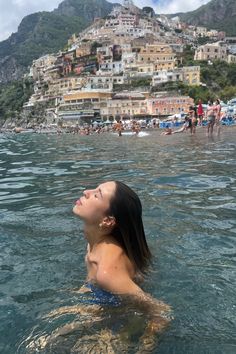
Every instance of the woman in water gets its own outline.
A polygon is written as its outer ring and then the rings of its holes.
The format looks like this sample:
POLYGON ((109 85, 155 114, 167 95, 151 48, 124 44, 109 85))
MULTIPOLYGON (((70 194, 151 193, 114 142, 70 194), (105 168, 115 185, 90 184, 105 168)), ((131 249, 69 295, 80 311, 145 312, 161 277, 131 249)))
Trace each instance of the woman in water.
POLYGON ((131 295, 141 299, 149 298, 138 285, 138 281, 144 276, 151 261, 151 253, 147 244, 142 219, 142 206, 139 198, 135 192, 122 182, 114 181, 111 181, 100 184, 97 188, 90 190, 85 190, 82 197, 77 201, 73 209, 74 214, 80 217, 84 223, 84 231, 85 237, 88 243, 87 248, 87 253, 85 259, 87 267, 87 278, 83 289, 91 292, 91 284, 98 286, 102 289, 112 294, 121 295, 131 295))
POLYGON ((73 344, 73 354, 79 348, 79 353, 87 353, 90 346, 96 347, 98 353, 113 353, 113 345, 120 349, 116 352, 127 352, 128 348, 133 342, 132 338, 136 338, 135 343, 139 350, 135 353, 143 353, 154 348, 159 335, 170 322, 169 311, 169 306, 153 298, 142 290, 139 283, 143 278, 151 261, 151 254, 147 244, 142 221, 142 206, 139 198, 135 192, 123 183, 115 181, 111 181, 100 184, 97 188, 84 191, 82 196, 76 202, 72 212, 84 222, 84 234, 87 241, 87 253, 85 259, 87 270, 86 281, 79 291, 73 291, 78 297, 82 296, 82 303, 77 302, 74 306, 66 306, 58 308, 49 313, 44 319, 50 318, 50 323, 64 316, 68 316, 73 314, 79 318, 56 329, 50 335, 38 337, 36 342, 32 341, 26 346, 37 352, 46 348, 56 348, 64 340, 66 345, 69 336, 78 333, 75 344, 73 344), (96 331, 97 326, 102 326, 104 320, 105 324, 102 330, 96 331), (93 325, 95 332, 90 332, 93 325), (107 321, 111 321, 111 327, 107 321))
POLYGON ((142 206, 139 198, 135 192, 122 182, 112 181, 100 184, 97 188, 90 190, 85 190, 82 197, 78 199, 73 209, 74 214, 78 216, 84 223, 84 231, 85 237, 88 243, 85 260, 87 268, 87 276, 85 285, 79 290, 83 292, 92 292, 97 300, 97 304, 99 304, 99 299, 105 297, 107 302, 112 305, 116 306, 121 303, 121 299, 126 297, 132 299, 132 303, 136 302, 138 307, 143 309, 152 316, 146 334, 150 335, 165 328, 169 321, 165 315, 170 309, 168 305, 156 300, 142 290, 138 284, 145 274, 151 261, 151 253, 147 244, 142 219, 142 206))

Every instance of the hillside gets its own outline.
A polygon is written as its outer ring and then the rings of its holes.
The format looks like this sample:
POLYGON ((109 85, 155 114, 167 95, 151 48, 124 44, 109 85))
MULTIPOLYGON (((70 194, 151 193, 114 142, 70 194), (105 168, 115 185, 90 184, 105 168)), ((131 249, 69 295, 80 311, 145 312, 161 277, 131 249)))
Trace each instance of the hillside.
POLYGON ((104 17, 111 11, 115 4, 109 3, 108 1, 104 0, 64 0, 63 2, 59 4, 58 8, 53 11, 54 14, 61 16, 77 16, 84 19, 87 23, 92 23, 95 17, 104 17))
POLYGON ((65 0, 60 4, 58 8, 52 12, 38 12, 25 17, 19 26, 18 31, 10 36, 7 40, 0 42, 0 83, 8 82, 19 79, 26 72, 27 68, 32 62, 32 60, 37 58, 47 53, 53 53, 63 48, 66 44, 69 37, 74 33, 78 33, 83 29, 93 22, 94 18, 106 16, 112 9, 114 5, 104 0, 65 0))
POLYGON ((183 13, 178 14, 178 15, 182 21, 193 25, 204 26, 208 28, 220 30, 225 31, 228 36, 236 36, 236 0, 213 0, 194 11, 183 13))

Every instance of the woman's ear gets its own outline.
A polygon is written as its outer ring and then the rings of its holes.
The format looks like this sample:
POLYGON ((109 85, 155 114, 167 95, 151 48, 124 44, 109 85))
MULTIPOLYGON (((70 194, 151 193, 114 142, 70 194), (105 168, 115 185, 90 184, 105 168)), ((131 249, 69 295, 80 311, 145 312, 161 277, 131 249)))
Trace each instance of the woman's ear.
POLYGON ((115 217, 111 216, 108 216, 104 217, 104 218, 101 224, 98 225, 101 227, 114 227, 116 225, 116 221, 115 217))

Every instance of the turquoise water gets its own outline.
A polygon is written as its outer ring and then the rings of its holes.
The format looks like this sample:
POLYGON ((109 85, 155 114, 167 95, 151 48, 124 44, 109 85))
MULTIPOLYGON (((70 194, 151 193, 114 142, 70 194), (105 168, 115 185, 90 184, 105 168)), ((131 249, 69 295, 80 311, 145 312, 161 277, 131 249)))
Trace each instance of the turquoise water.
MULTIPOLYGON (((72 213, 72 205, 85 188, 92 187, 106 180, 116 179, 125 182, 137 191, 143 203, 143 215, 147 238, 154 256, 153 266, 144 285, 145 290, 172 306, 175 317, 167 331, 162 336, 152 353, 204 354, 209 353, 222 353, 227 354, 236 352, 236 302, 235 298, 236 280, 236 191, 235 128, 227 127, 219 138, 208 139, 199 127, 196 138, 185 134, 178 134, 171 136, 160 136, 160 132, 152 131, 149 136, 137 137, 108 134, 89 136, 67 135, 62 136, 38 134, 0 135, 0 325, 0 353, 7 354, 35 352, 46 353, 85 353, 86 335, 96 336, 99 330, 109 325, 109 317, 113 327, 117 325, 111 313, 104 322, 97 324, 94 316, 94 326, 80 329, 71 336, 60 337, 60 342, 50 349, 31 345, 41 338, 50 334, 56 327, 74 320, 80 321, 80 314, 67 314, 50 318, 44 317, 51 311, 64 306, 75 306, 79 297, 73 290, 83 284, 86 272, 84 264, 85 245, 81 223, 72 213), (85 342, 74 345, 77 340, 83 337, 85 342)), ((133 323, 141 328, 143 322, 137 317, 133 323)), ((135 349, 130 347, 126 352, 134 353, 135 349)), ((122 352, 117 343, 116 353, 122 352)), ((133 340, 137 342, 137 333, 133 340)))

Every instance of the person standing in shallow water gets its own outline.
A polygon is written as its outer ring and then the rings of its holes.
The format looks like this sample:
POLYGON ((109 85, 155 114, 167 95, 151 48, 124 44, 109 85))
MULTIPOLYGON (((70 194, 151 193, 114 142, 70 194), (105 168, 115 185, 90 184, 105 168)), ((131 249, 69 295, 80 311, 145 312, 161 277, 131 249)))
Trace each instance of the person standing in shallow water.
POLYGON ((209 100, 208 105, 206 112, 207 118, 207 136, 212 136, 215 123, 215 106, 213 104, 213 100, 209 100))
POLYGON ((204 116, 204 112, 201 99, 199 99, 197 109, 197 114, 199 122, 198 122, 200 126, 202 126, 203 116, 204 116))
POLYGON ((122 136, 123 125, 120 119, 115 126, 115 130, 118 132, 118 136, 122 136))
POLYGON ((221 123, 221 106, 220 101, 218 98, 215 103, 215 121, 217 132, 218 137, 220 135, 221 123))

